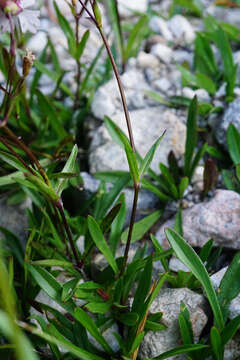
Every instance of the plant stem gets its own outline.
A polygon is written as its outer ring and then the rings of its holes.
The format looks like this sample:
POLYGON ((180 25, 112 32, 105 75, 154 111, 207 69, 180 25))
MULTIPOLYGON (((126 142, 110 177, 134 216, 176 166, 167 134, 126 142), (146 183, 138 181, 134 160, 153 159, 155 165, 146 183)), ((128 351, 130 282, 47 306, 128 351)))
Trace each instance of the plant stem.
POLYGON ((131 215, 129 227, 128 236, 124 253, 123 261, 122 266, 120 272, 120 277, 124 274, 125 270, 127 264, 128 256, 129 251, 132 237, 133 230, 136 214, 137 206, 139 191, 140 188, 138 184, 137 186, 134 187, 134 197, 131 215))
POLYGON ((61 200, 56 203, 56 206, 59 211, 62 218, 63 224, 68 237, 69 241, 72 251, 74 257, 76 262, 77 267, 80 269, 82 268, 82 264, 78 257, 77 251, 72 237, 71 231, 70 229, 67 221, 65 215, 61 201, 61 200))
POLYGON ((101 26, 98 25, 98 29, 99 31, 105 46, 112 65, 113 69, 118 85, 121 97, 124 112, 128 130, 129 138, 132 149, 135 154, 136 152, 135 145, 134 141, 132 128, 131 124, 130 115, 128 110, 126 98, 122 82, 115 62, 114 58, 107 40, 105 35, 101 26))
POLYGON ((60 232, 62 238, 66 249, 66 253, 67 255, 70 259, 71 261, 71 254, 70 254, 66 238, 64 231, 63 225, 59 216, 59 214, 57 210, 58 209, 54 203, 53 202, 53 206, 55 218, 56 224, 58 224, 60 232))
MULTIPOLYGON (((122 82, 110 47, 107 40, 102 27, 102 24, 98 22, 95 18, 83 3, 82 0, 79 1, 94 23, 99 31, 107 52, 112 65, 112 66, 117 82, 121 98, 124 112, 128 131, 129 136, 130 144, 134 153, 136 154, 136 152, 134 140, 131 123, 129 112, 128 110, 126 98, 122 82)), ((140 187, 140 183, 136 183, 134 180, 134 197, 129 227, 128 237, 125 249, 122 267, 120 271, 120 278, 124 274, 127 262, 132 236, 135 219, 139 192, 140 187)), ((92 8, 94 6, 92 3, 92 8)))
POLYGON ((26 168, 31 174, 36 175, 32 168, 22 159, 20 155, 15 152, 15 151, 7 142, 3 137, 0 137, 0 141, 5 145, 12 154, 14 156, 21 162, 24 167, 26 167, 26 168))
POLYGON ((13 133, 7 126, 3 126, 3 128, 4 130, 11 139, 26 153, 32 162, 32 163, 36 165, 42 177, 46 184, 49 184, 49 181, 47 176, 44 170, 36 157, 28 147, 24 144, 22 140, 13 133))
MULTIPOLYGON (((77 66, 77 70, 76 79, 77 87, 75 95, 74 104, 74 109, 75 111, 78 107, 79 103, 79 92, 81 77, 81 64, 79 59, 77 59, 76 62, 77 66)), ((75 30, 76 44, 76 48, 78 47, 79 41, 79 23, 80 17, 77 13, 75 16, 75 30)))

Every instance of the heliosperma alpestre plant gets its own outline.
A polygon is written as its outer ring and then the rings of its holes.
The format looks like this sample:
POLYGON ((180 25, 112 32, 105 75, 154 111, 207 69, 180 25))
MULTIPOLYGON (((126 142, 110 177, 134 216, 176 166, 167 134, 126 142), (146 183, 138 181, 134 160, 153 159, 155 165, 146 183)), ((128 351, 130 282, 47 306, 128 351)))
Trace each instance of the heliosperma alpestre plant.
MULTIPOLYGON (((102 183, 97 196, 90 200, 94 203, 92 213, 86 221, 82 216, 72 220, 62 208, 60 198, 68 178, 74 175, 75 171, 74 165, 78 148, 74 147, 68 161, 60 174, 52 173, 51 169, 38 171, 8 148, 2 155, 5 161, 17 168, 18 173, 11 174, 10 180, 17 181, 31 193, 35 206, 29 214, 31 231, 24 254, 15 236, 3 229, 2 230, 8 240, 8 249, 4 246, 4 255, 14 255, 20 268, 24 270, 24 298, 27 304, 21 304, 10 290, 7 281, 6 265, 1 266, 4 275, 1 282, 1 292, 10 296, 4 298, 1 316, 2 332, 16 347, 16 353, 19 359, 36 359, 38 354, 33 353, 20 328, 28 331, 40 355, 42 345, 48 343, 55 359, 76 357, 82 359, 136 359, 141 341, 147 330, 164 330, 164 325, 160 323, 161 314, 148 314, 150 305, 167 277, 163 275, 158 282, 152 282, 152 262, 169 256, 172 250, 164 252, 159 247, 153 256, 144 257, 144 249, 139 249, 131 263, 127 264, 129 245, 134 236, 134 219, 140 182, 144 174, 148 169, 155 151, 162 137, 157 141, 143 160, 136 158, 134 146, 134 142, 120 79, 101 25, 99 10, 95 1, 91 2, 93 13, 88 14, 100 32, 113 65, 122 93, 125 114, 128 119, 130 142, 118 129, 110 119, 106 119, 107 125, 124 148, 128 159, 131 177, 134 184, 135 194, 130 225, 124 236, 127 244, 125 250, 124 258, 115 257, 116 250, 122 230, 124 218, 124 199, 121 195, 118 202, 111 210, 111 205, 123 188, 130 180, 129 175, 116 181, 112 189, 107 193, 102 183), (103 330, 117 323, 120 331, 116 335, 120 350, 115 354, 102 334, 103 330), (33 300, 38 292, 40 287, 65 310, 66 316, 49 305, 45 305, 33 300), (91 254, 95 247, 102 252, 108 265, 101 271, 91 269, 91 254), (41 315, 31 315, 40 325, 40 330, 27 323, 25 318, 29 309, 29 299, 31 305, 47 315, 47 322, 41 315), (85 237, 85 251, 80 255, 76 246, 76 240, 82 233, 85 237), (131 289, 137 281, 137 287, 130 310, 127 302, 131 289), (64 272, 68 274, 69 280, 63 284, 56 279, 57 275, 64 272), (19 309, 19 315, 22 321, 15 323, 16 314, 13 305, 15 301, 19 309), (94 337, 97 343, 101 345, 101 350, 89 341, 88 332, 94 337), (61 241, 66 237, 75 246, 75 250, 61 241), (66 356, 61 354, 60 347, 70 352, 66 356), (76 298, 82 301, 80 306, 76 304, 76 298), (108 244, 105 236, 110 231, 108 244), (124 335, 124 331, 128 332, 127 341, 124 335), (40 210, 43 214, 38 221, 40 210), (39 343, 37 337, 42 339, 39 343), (54 214, 55 204, 57 209, 54 214), (75 259, 70 259, 74 255, 75 259)), ((188 342, 184 346, 162 355, 158 359, 181 353, 192 354, 200 348, 210 352, 210 345, 195 345, 188 342)), ((222 323, 220 314, 213 299, 213 290, 205 289, 211 303, 218 328, 222 323)), ((187 254, 194 259, 200 270, 191 269, 194 275, 207 287, 201 276, 204 271, 191 253, 187 254)), ((11 256, 8 263, 9 279, 16 278, 11 256)), ((187 319, 187 312, 184 308, 181 315, 187 319)), ((226 334, 223 344, 230 338, 226 334)), ((231 329, 237 329, 237 320, 234 328, 231 324, 231 329)), ((27 154, 33 162, 32 153, 27 154)), ((212 344, 216 343, 213 333, 212 344)))

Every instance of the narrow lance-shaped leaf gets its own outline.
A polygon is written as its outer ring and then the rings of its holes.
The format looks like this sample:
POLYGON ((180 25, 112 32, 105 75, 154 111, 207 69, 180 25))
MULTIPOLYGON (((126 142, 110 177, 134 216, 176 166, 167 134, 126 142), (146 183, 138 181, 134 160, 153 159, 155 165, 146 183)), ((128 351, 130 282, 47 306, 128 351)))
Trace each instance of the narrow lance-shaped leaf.
POLYGON ((140 179, 141 179, 148 170, 148 169, 150 166, 153 159, 155 153, 159 145, 165 134, 165 132, 164 132, 153 145, 146 155, 142 162, 140 170, 139 169, 140 179))
POLYGON ((92 319, 86 312, 79 307, 75 309, 74 315, 77 320, 83 325, 98 342, 104 349, 106 351, 109 353, 112 353, 112 349, 111 348, 103 336, 100 332, 94 321, 92 319))
POLYGON ((187 242, 179 235, 175 231, 171 229, 167 228, 165 231, 168 240, 173 249, 179 258, 192 272, 195 276, 201 283, 206 293, 214 315, 215 321, 219 331, 222 331, 224 324, 223 315, 218 301, 217 296, 210 279, 206 269, 203 264, 201 260, 195 252, 187 242))
POLYGON ((105 123, 108 130, 113 139, 122 147, 125 149, 125 153, 127 158, 130 171, 132 177, 134 182, 138 185, 139 179, 139 172, 138 165, 136 157, 136 155, 133 151, 128 139, 121 129, 109 118, 105 116, 105 123))
MULTIPOLYGON (((68 159, 62 171, 63 175, 65 173, 72 173, 74 172, 75 164, 78 152, 78 148, 75 144, 68 159)), ((67 182, 68 182, 68 179, 65 179, 63 178, 58 180, 56 187, 56 193, 60 196, 65 187, 67 182)))
MULTIPOLYGON (((144 235, 160 217, 162 215, 162 211, 160 210, 158 210, 156 211, 148 216, 147 216, 141 220, 140 220, 134 224, 132 236, 132 243, 141 239, 144 235)), ((121 239, 125 244, 127 241, 129 228, 127 228, 122 234, 121 239)))
POLYGON ((115 259, 104 237, 99 225, 93 217, 89 216, 88 219, 88 227, 93 240, 97 247, 102 253, 105 257, 109 264, 112 268, 115 274, 118 272, 118 267, 115 259))

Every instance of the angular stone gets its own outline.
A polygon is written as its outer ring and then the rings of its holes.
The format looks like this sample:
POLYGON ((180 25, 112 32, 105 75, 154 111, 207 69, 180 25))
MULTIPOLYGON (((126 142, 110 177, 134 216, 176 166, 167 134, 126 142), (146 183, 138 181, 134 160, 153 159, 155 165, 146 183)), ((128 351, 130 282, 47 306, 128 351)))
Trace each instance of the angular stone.
POLYGON ((154 45, 151 50, 151 54, 159 58, 159 60, 160 60, 165 63, 168 64, 172 61, 173 55, 173 50, 169 47, 163 44, 159 44, 161 43, 154 45))
MULTIPOLYGON (((201 247, 211 238, 213 238, 215 246, 222 246, 234 249, 240 249, 240 195, 235 192, 227 190, 217 190, 214 197, 211 200, 197 204, 190 208, 185 210, 182 212, 183 218, 183 231, 185 240, 194 247, 201 247)), ((165 236, 164 230, 167 226, 173 228, 174 219, 171 219, 161 226, 156 235, 159 241, 165 248, 169 247, 168 242, 165 236)))
MULTIPOLYGON (((111 117, 116 113, 123 110, 121 99, 118 87, 115 78, 113 78, 97 90, 93 100, 91 109, 94 116, 99 119, 103 120, 105 115, 111 117)), ((146 90, 151 90, 145 79, 143 73, 136 69, 131 69, 123 74, 121 77, 122 83, 125 91, 127 103, 129 110, 138 109, 146 107, 150 103, 151 103, 146 95, 146 90)))
POLYGON ((154 332, 150 331, 146 334, 140 348, 139 355, 139 359, 152 358, 181 344, 181 339, 178 322, 178 318, 180 311, 180 305, 182 300, 188 308, 193 326, 193 331, 196 342, 207 322, 207 317, 204 311, 206 305, 204 297, 186 288, 174 289, 167 288, 160 291, 159 296, 155 299, 150 308, 150 313, 163 312, 162 322, 167 326, 167 330, 154 332))
POLYGON ((170 30, 169 30, 167 22, 163 19, 157 16, 153 16, 149 23, 150 28, 156 33, 162 35, 166 41, 173 41, 173 36, 170 30))
MULTIPOLYGON (((183 155, 185 147, 186 127, 176 116, 172 110, 167 110, 162 106, 133 111, 130 113, 132 124, 133 132, 135 140, 136 148, 143 158, 150 148, 157 139, 166 130, 163 140, 161 142, 159 147, 156 152, 151 166, 153 170, 159 173, 159 161, 167 165, 167 158, 170 151, 173 150, 177 158, 183 155)), ((128 163, 123 149, 118 144, 114 143, 107 130, 104 124, 100 128, 95 131, 90 148, 90 161, 89 161, 92 173, 109 170, 128 170, 128 163)), ((127 133, 125 117, 122 112, 112 116, 113 121, 123 130, 127 133)))
POLYGON ((195 37, 195 32, 191 24, 187 19, 187 18, 181 15, 174 15, 168 22, 168 26, 173 35, 175 41, 179 42, 180 41, 187 42, 185 43, 190 43, 194 41, 195 37))
POLYGON ((148 0, 130 0, 132 1, 126 0, 118 0, 119 8, 119 12, 122 17, 126 17, 134 15, 134 11, 142 12, 146 12, 147 10, 148 4, 148 0))
POLYGON ((7 205, 6 200, 6 199, 1 199, 0 202, 0 226, 5 228, 10 231, 19 238, 23 246, 26 242, 28 235, 28 230, 27 232, 28 224, 26 212, 26 207, 31 205, 26 203, 26 202, 19 205, 7 205))

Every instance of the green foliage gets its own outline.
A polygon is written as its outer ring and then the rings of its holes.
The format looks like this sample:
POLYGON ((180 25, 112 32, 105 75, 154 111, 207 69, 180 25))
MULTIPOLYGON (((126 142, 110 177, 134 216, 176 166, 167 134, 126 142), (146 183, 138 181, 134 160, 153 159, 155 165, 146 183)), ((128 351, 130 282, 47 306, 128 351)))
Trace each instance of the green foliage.
MULTIPOLYGON (((128 131, 127 136, 109 117, 105 117, 105 125, 113 139, 122 147, 128 161, 129 171, 105 171, 95 175, 100 181, 98 189, 90 194, 85 191, 80 169, 87 170, 88 137, 86 132, 90 127, 87 123, 92 100, 97 88, 115 73, 121 94, 125 92, 117 69, 119 64, 123 73, 129 59, 136 56, 145 38, 151 34, 148 23, 154 12, 150 9, 144 14, 134 13, 134 21, 122 22, 118 12, 118 2, 107 0, 106 4, 113 33, 113 45, 109 46, 97 1, 91 1, 88 15, 99 32, 104 44, 97 49, 94 58, 86 64, 85 56, 90 37, 90 30, 81 32, 81 18, 86 15, 85 11, 78 13, 73 1, 68 3, 72 19, 64 15, 58 3, 54 2, 55 19, 66 42, 66 52, 75 66, 75 88, 69 86, 68 77, 74 77, 62 64, 58 50, 49 37, 38 59, 34 61, 31 77, 21 69, 23 50, 29 38, 18 31, 0 37, 0 70, 4 78, 0 87, 2 92, 0 134, 0 193, 9 195, 8 203, 14 206, 27 198, 32 201, 32 207, 27 209, 28 227, 24 233, 28 237, 24 247, 18 236, 1 226, 0 269, 0 328, 1 336, 0 357, 33 360, 44 357, 46 348, 52 359, 115 360, 136 360, 145 334, 150 331, 165 331, 166 327, 162 320, 164 313, 151 313, 151 306, 165 282, 176 288, 187 287, 206 295, 212 310, 214 322, 209 322, 209 332, 195 344, 189 310, 184 303, 180 303, 179 328, 183 344, 154 358, 161 359, 185 353, 189 359, 212 358, 222 360, 225 346, 235 335, 240 326, 240 316, 228 321, 229 304, 240 292, 238 279, 239 267, 239 253, 235 256, 224 276, 216 293, 208 276, 222 249, 213 249, 213 240, 209 240, 197 254, 184 240, 181 201, 197 166, 206 154, 218 160, 205 159, 204 185, 203 198, 216 185, 219 167, 227 187, 240 193, 240 166, 239 133, 231 123, 227 133, 229 157, 220 149, 206 143, 199 147, 198 116, 207 119, 210 114, 222 112, 222 108, 216 107, 211 103, 199 103, 196 97, 192 100, 179 96, 164 98, 154 92, 145 93, 165 106, 188 109, 184 165, 180 166, 173 152, 169 154, 168 165, 159 163, 160 176, 150 168, 155 152, 161 151, 161 142, 165 133, 161 133, 142 159, 135 148, 128 109, 122 96, 128 131), (164 211, 162 204, 160 208, 136 221, 137 201, 141 186, 157 195, 163 204, 174 200, 180 204, 175 220, 174 230, 166 229, 166 235, 172 248, 165 250, 151 232, 161 219, 164 211), (174 272, 169 269, 169 260, 174 252, 190 270, 174 272), (130 186, 134 187, 134 200, 129 221, 124 189, 130 186), (107 331, 112 332, 120 347, 115 352, 105 335, 107 331), (41 292, 54 303, 50 306, 40 302, 37 296, 41 292), (53 87, 44 92, 43 79, 47 77, 53 87), (160 261, 164 270, 157 275, 153 264, 160 261), (234 167, 225 166, 231 157, 234 167), (108 54, 107 60, 102 56, 104 48, 108 54)), ((220 22, 208 16, 204 20, 206 31, 196 35, 193 73, 185 65, 179 66, 184 84, 196 89, 205 88, 212 97, 224 81, 227 85, 226 101, 233 100, 236 81, 236 66, 233 61, 231 44, 239 40, 239 30, 229 24, 220 22), (211 45, 216 44, 221 57, 220 67, 215 60, 211 45)), ((203 8, 200 0, 173 0, 170 15, 183 12, 201 17, 203 8)))

